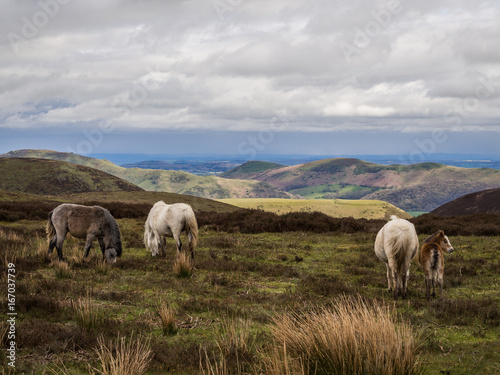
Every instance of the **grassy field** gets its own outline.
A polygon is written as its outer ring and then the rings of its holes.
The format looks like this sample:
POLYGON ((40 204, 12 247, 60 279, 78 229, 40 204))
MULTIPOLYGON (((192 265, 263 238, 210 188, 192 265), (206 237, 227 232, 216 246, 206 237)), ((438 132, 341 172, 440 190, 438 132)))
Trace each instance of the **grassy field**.
MULTIPOLYGON (((291 310, 300 316, 312 310, 335 306, 340 295, 360 296, 366 300, 386 305, 395 317, 410 324, 419 345, 418 358, 424 372, 430 374, 500 374, 499 302, 500 237, 450 237, 456 252, 445 256, 445 296, 426 302, 423 273, 417 264, 412 264, 408 300, 393 301, 387 290, 385 265, 376 258, 373 252, 374 233, 336 234, 316 234, 304 232, 247 234, 218 232, 200 228, 200 241, 196 253, 196 268, 191 278, 177 278, 172 271, 175 251, 172 241, 168 241, 167 258, 155 258, 142 246, 143 220, 119 219, 125 253, 114 266, 102 266, 95 243, 89 260, 81 262, 83 243, 72 238, 65 240, 64 255, 68 261, 67 266, 60 265, 53 254, 50 262, 44 260, 47 248, 43 221, 0 222, 1 283, 6 286, 8 264, 14 264, 16 272, 15 308, 18 313, 16 322, 17 372, 32 374, 84 374, 102 369, 99 358, 100 345, 117 339, 117 335, 127 338, 138 337, 151 351, 151 361, 147 366, 147 374, 262 373, 263 354, 273 332, 273 318, 291 310), (166 307, 173 314, 171 330, 166 330, 159 315, 166 307), (90 305, 92 320, 83 320, 77 312, 90 305)), ((2 321, 0 328, 4 349, 6 345, 7 295, 1 292, 2 321)), ((1 350, 0 364, 8 375, 6 351, 1 350)))
POLYGON ((386 202, 374 200, 317 199, 277 199, 272 198, 268 199, 222 199, 217 201, 233 205, 237 207, 259 209, 279 214, 283 214, 291 212, 321 212, 333 217, 346 217, 376 219, 388 219, 390 215, 396 215, 403 218, 410 218, 411 216, 402 210, 386 202))

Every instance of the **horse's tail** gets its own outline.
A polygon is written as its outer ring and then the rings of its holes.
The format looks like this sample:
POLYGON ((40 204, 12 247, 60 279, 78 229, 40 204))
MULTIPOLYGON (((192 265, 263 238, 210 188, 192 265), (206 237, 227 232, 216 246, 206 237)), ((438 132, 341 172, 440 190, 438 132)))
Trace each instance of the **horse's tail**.
POLYGON ((191 208, 187 213, 185 217, 186 223, 186 231, 188 235, 189 241, 189 249, 192 257, 193 255, 194 257, 194 251, 197 245, 198 239, 198 227, 196 218, 194 213, 191 208))
POLYGON ((404 262, 405 258, 411 257, 412 253, 410 250, 411 245, 413 241, 413 235, 411 227, 405 227, 398 226, 393 229, 394 231, 388 241, 389 250, 392 255, 397 261, 398 266, 401 266, 404 262), (405 249, 409 249, 406 252, 405 249))
POLYGON ((52 222, 52 219, 53 211, 51 211, 48 216, 48 219, 46 224, 46 228, 47 238, 49 243, 56 234, 56 231, 54 226, 52 222))
POLYGON ((148 217, 148 219, 145 224, 144 239, 144 243, 147 249, 151 250, 153 256, 157 255, 158 254, 158 250, 159 244, 161 239, 159 238, 154 230, 151 226, 148 217))

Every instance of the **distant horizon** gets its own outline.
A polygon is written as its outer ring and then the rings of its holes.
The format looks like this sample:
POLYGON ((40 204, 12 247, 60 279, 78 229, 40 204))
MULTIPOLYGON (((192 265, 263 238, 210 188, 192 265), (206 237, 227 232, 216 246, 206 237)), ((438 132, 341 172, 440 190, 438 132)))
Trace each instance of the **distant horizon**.
MULTIPOLYGON (((216 164, 211 167, 218 171, 226 170, 250 161, 272 162, 290 166, 321 160, 335 158, 351 158, 382 165, 411 165, 428 162, 466 168, 485 168, 500 169, 500 154, 474 154, 452 153, 437 153, 426 156, 426 160, 410 162, 405 154, 369 154, 335 155, 289 154, 260 154, 258 159, 249 160, 238 154, 195 153, 177 154, 155 153, 95 153, 81 156, 110 161, 118 166, 163 169, 161 165, 151 163, 147 166, 136 164, 152 162, 165 162, 178 167, 174 169, 184 170, 183 165, 205 165, 204 169, 210 168, 209 164, 216 164), (225 169, 220 169, 222 163, 226 163, 225 169)), ((66 152, 57 150, 43 149, 35 149, 56 152, 66 152)), ((34 149, 18 149, 11 152, 34 149)))

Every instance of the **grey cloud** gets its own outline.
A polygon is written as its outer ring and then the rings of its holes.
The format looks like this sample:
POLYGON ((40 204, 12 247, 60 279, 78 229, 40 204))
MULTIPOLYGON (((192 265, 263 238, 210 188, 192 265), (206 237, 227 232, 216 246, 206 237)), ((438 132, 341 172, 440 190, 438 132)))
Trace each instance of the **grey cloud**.
POLYGON ((34 22, 37 12, 45 11, 39 2, 9 1, 0 17, 0 127, 36 127, 113 121, 125 129, 205 129, 241 131, 264 129, 275 112, 285 112, 295 119, 290 127, 297 131, 338 131, 344 129, 378 129, 386 131, 418 131, 437 127, 449 128, 459 120, 445 122, 447 114, 452 119, 454 109, 475 93, 481 77, 494 78, 481 100, 461 118, 463 131, 497 129, 495 121, 500 115, 500 76, 498 44, 500 6, 492 2, 448 1, 400 1, 397 12, 389 13, 387 1, 266 1, 262 0, 234 2, 224 0, 204 1, 85 1, 41 0, 43 4, 58 4, 58 9, 32 37, 24 37, 15 50, 8 39, 11 32, 22 36, 23 22, 34 22), (222 14, 217 4, 226 4, 222 14))

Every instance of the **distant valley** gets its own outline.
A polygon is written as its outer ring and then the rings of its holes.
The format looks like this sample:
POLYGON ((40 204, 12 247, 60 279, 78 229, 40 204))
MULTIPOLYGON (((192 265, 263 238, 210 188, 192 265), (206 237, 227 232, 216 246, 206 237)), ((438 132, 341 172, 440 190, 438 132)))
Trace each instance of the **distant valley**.
MULTIPOLYGON (((168 163, 176 164, 178 168, 180 163, 156 161, 138 165, 147 165, 158 168, 126 168, 103 159, 97 159, 74 154, 43 150, 18 150, 0 156, 6 158, 38 158, 64 161, 94 168, 120 178, 145 190, 169 192, 214 199, 243 198, 371 199, 388 202, 406 211, 423 211, 428 212, 452 200, 469 193, 500 187, 500 170, 485 168, 462 168, 435 163, 424 163, 412 165, 382 165, 351 158, 339 158, 320 160, 290 166, 274 162, 248 162, 216 175, 198 175, 178 170, 164 170, 159 167, 167 167, 168 163)), ((211 160, 204 164, 198 160, 189 166, 198 165, 200 174, 207 174, 211 160)), ((226 168, 233 162, 229 160, 223 167, 221 162, 216 162, 220 168, 226 168)))
POLYGON ((256 162, 248 162, 237 168, 223 173, 221 177, 263 181, 292 194, 308 198, 376 199, 388 202, 407 211, 430 211, 443 204, 468 193, 500 187, 500 170, 481 168, 462 168, 433 163, 426 163, 411 165, 391 165, 387 166, 370 163, 358 159, 338 158, 322 160, 293 166, 284 166, 272 163, 256 162))

